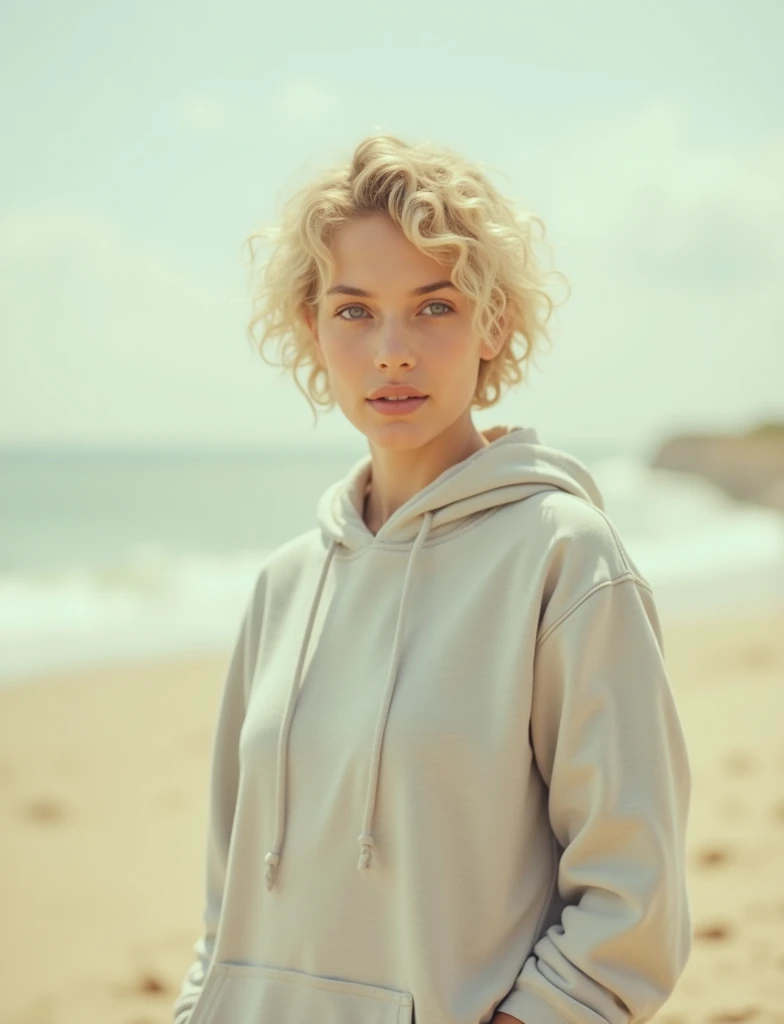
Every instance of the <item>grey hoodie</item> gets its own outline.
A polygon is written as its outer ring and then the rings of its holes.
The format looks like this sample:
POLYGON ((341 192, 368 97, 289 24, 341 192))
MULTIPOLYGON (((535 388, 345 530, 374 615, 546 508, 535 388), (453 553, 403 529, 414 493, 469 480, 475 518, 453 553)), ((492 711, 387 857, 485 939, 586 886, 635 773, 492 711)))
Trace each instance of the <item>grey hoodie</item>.
POLYGON ((173 1009, 178 1024, 486 1024, 499 1009, 529 1024, 628 1024, 650 1020, 671 993, 691 951, 691 919, 685 879, 685 833, 692 780, 684 739, 664 661, 662 636, 653 595, 606 513, 599 489, 585 466, 573 456, 541 444, 533 428, 497 427, 482 433, 492 443, 447 470, 398 509, 374 536, 361 519, 371 466, 367 455, 322 495, 317 527, 278 547, 262 565, 240 627, 223 688, 212 751, 203 930, 173 1009))

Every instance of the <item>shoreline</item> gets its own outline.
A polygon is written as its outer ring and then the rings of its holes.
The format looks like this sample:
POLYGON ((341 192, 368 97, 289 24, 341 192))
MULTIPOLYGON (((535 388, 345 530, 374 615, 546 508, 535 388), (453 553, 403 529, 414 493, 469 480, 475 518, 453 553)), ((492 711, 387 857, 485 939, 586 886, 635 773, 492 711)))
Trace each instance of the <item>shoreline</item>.
MULTIPOLYGON (((25 685, 37 686, 69 682, 129 670, 157 669, 168 665, 177 671, 183 665, 195 665, 205 660, 217 662, 228 657, 244 606, 240 602, 240 609, 225 632, 229 639, 171 643, 168 647, 152 642, 133 651, 123 646, 113 649, 99 640, 93 652, 83 651, 61 659, 61 663, 52 667, 38 665, 25 670, 0 668, 0 692, 25 685)), ((718 619, 743 620, 773 614, 784 608, 784 584, 753 587, 753 577, 735 578, 735 587, 723 581, 712 588, 706 583, 691 592, 680 586, 667 590, 660 584, 653 586, 655 604, 663 629, 699 628, 718 619)))

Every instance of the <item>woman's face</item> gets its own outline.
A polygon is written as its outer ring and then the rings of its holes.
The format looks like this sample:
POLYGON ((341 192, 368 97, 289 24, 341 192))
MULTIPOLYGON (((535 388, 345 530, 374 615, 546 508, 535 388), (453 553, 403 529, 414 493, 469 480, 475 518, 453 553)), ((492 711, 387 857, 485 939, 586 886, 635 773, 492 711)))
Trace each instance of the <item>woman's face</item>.
POLYGON ((323 299, 315 317, 305 314, 317 347, 319 361, 327 370, 331 392, 344 415, 377 447, 402 449, 421 447, 464 420, 470 421, 470 405, 475 391, 480 360, 493 358, 494 350, 475 336, 470 325, 472 301, 449 283, 449 272, 436 260, 420 252, 385 214, 374 214, 346 224, 334 237, 332 251, 337 268, 330 293, 323 299), (416 411, 384 416, 367 401, 372 392, 388 383, 410 385, 429 397, 416 411), (413 293, 437 282, 448 282, 425 294, 413 293), (362 289, 367 295, 348 294, 341 288, 362 289))

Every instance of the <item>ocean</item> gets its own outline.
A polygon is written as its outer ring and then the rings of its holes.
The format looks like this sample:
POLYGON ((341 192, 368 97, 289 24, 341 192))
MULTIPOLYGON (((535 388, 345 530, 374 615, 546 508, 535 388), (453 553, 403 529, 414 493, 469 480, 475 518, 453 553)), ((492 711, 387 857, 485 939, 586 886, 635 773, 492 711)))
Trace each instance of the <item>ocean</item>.
MULTIPOLYGON (((159 655, 224 650, 232 643, 262 559, 268 551, 316 524, 316 506, 322 491, 364 455, 365 447, 323 448, 312 444, 299 448, 246 451, 0 451, 0 685, 22 680, 42 672, 159 655)), ((605 498, 606 508, 642 572, 651 581, 660 611, 685 616, 711 609, 738 607, 784 599, 784 517, 763 508, 739 504, 698 478, 648 469, 643 451, 564 445, 592 471, 605 498)))

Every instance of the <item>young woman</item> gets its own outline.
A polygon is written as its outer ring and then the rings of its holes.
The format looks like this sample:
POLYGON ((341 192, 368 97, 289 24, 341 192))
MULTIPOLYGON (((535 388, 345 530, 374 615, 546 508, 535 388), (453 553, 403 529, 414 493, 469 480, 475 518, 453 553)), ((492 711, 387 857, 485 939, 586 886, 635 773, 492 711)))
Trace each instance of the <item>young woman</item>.
POLYGON ((533 247, 536 218, 517 212, 479 169, 448 150, 376 135, 361 142, 351 160, 296 193, 287 205, 249 327, 266 322, 260 346, 281 339, 285 367, 308 370, 307 400, 338 407, 368 442, 369 454, 326 490, 317 506, 318 526, 280 546, 261 566, 230 660, 214 737, 203 931, 173 1010, 175 1024, 626 1024, 650 1020, 671 994, 690 951, 691 920, 685 880, 684 845, 691 771, 663 656, 662 634, 651 590, 604 510, 601 492, 580 460, 543 444, 531 426, 474 427, 471 410, 494 405, 503 385, 518 383, 543 338, 553 303, 533 247))

